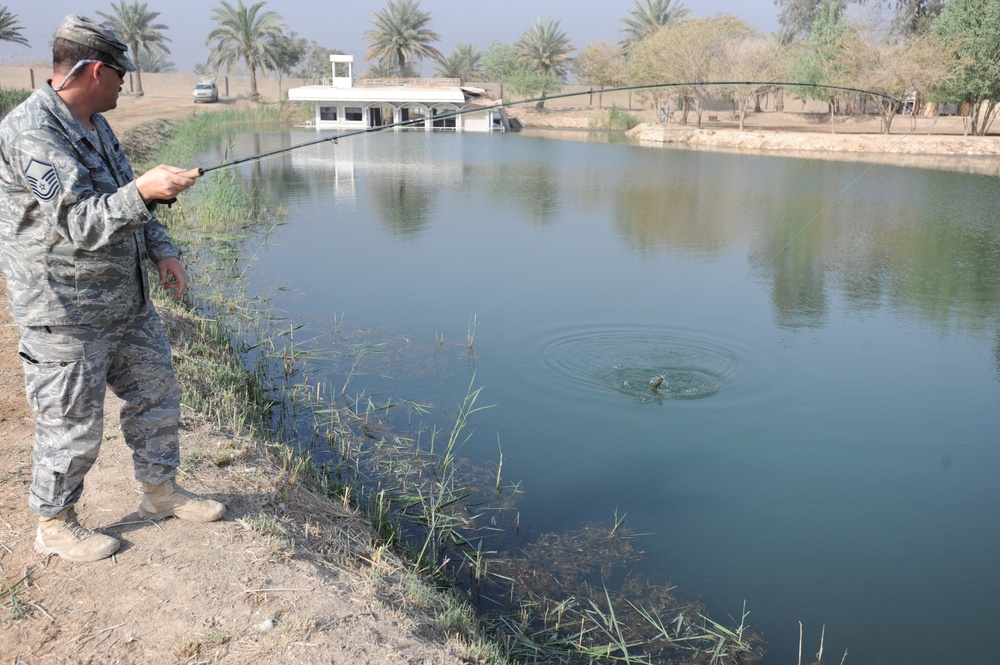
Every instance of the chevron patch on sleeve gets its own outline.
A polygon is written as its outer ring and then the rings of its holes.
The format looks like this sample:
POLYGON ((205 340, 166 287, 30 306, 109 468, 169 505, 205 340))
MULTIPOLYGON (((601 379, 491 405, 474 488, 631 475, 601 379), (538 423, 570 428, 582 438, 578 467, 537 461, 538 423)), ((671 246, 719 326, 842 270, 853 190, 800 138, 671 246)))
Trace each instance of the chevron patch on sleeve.
POLYGON ((40 201, 50 201, 60 190, 60 183, 55 168, 50 164, 32 158, 24 170, 30 190, 40 201))

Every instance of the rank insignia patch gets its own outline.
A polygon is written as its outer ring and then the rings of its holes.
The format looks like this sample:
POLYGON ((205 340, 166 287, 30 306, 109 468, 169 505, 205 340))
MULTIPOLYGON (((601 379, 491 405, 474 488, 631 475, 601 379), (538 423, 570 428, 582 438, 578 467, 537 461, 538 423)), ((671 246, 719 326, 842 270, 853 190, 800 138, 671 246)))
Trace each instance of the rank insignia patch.
POLYGON ((50 164, 31 159, 24 171, 30 189, 39 200, 46 201, 50 200, 60 191, 60 184, 54 167, 50 164))

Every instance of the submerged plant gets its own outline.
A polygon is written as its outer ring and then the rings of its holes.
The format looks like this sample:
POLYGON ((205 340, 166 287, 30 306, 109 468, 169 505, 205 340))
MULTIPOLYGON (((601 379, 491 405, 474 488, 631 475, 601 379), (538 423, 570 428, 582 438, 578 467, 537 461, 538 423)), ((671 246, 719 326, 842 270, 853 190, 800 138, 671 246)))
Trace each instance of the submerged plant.
POLYGON ((467 343, 467 350, 470 355, 473 353, 473 348, 475 336, 478 325, 478 317, 474 313, 468 324, 467 343))

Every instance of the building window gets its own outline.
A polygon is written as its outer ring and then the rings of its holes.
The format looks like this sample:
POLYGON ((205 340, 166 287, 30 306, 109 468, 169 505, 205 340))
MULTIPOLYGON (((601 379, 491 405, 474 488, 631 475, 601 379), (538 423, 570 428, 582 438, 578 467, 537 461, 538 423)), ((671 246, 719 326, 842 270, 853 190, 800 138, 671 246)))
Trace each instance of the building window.
POLYGON ((404 126, 404 129, 409 129, 416 128, 423 129, 423 121, 426 117, 426 113, 425 109, 417 107, 405 107, 401 109, 401 121, 405 123, 412 123, 404 126))
POLYGON ((434 118, 433 123, 433 128, 438 129, 456 129, 456 111, 448 108, 435 108, 431 111, 434 118), (438 116, 445 116, 439 119, 438 116))
POLYGON ((345 121, 359 122, 363 121, 363 109, 360 107, 345 107, 345 121))
POLYGON ((337 107, 320 106, 320 120, 327 121, 336 121, 338 118, 338 111, 337 107))

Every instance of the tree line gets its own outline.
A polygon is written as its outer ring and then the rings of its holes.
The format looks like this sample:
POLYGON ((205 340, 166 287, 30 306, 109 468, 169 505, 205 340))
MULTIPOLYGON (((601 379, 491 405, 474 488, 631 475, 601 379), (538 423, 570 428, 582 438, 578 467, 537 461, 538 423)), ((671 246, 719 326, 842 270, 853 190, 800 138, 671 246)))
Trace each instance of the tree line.
MULTIPOLYGON (((656 108, 672 103, 686 124, 691 116, 699 126, 708 96, 730 100, 742 126, 747 114, 765 93, 776 93, 780 107, 785 95, 826 102, 832 119, 840 108, 860 104, 881 114, 883 132, 889 132, 893 119, 902 111, 915 112, 923 104, 951 103, 960 106, 972 134, 985 134, 996 114, 1000 91, 1000 0, 776 0, 780 30, 777 34, 762 34, 734 15, 697 18, 678 0, 636 0, 622 20, 619 43, 595 42, 578 50, 555 18, 537 18, 512 45, 495 40, 484 52, 472 43, 459 43, 449 55, 434 47, 441 36, 431 29, 431 15, 415 0, 386 0, 385 6, 372 14, 372 28, 364 32, 368 78, 415 77, 420 61, 429 61, 437 76, 502 84, 514 95, 542 97, 558 92, 571 76, 584 85, 614 87, 693 82, 684 87, 642 90, 641 96, 656 108), (712 81, 795 82, 803 86, 735 85, 711 88, 694 83, 712 81), (847 99, 840 87, 874 91, 847 99)), ((329 54, 343 53, 300 38, 266 2, 221 1, 212 11, 213 28, 207 36, 208 61, 195 67, 201 75, 244 68, 250 77, 251 96, 257 98, 257 72, 317 80, 331 74, 329 54)), ((142 94, 141 72, 170 71, 167 26, 157 22, 158 13, 139 0, 118 0, 110 12, 96 12, 130 49, 137 65, 136 94, 142 94)), ((0 39, 27 45, 16 16, 0 4, 0 39)))

